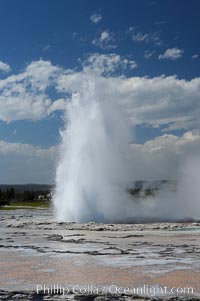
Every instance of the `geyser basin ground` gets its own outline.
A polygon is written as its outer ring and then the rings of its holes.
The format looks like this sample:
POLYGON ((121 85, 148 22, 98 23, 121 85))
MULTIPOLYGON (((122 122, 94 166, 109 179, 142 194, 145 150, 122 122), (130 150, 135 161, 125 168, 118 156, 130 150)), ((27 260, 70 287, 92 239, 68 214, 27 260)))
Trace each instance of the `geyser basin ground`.
MULTIPOLYGON (((115 285, 119 287, 139 287, 145 284, 151 286, 157 285, 170 287, 193 287, 195 296, 200 294, 200 266, 199 262, 200 248, 200 223, 165 223, 143 224, 101 224, 89 223, 85 224, 69 223, 59 223, 52 220, 52 210, 35 210, 0 211, 0 284, 0 288, 7 292, 0 292, 0 300, 14 300, 15 293, 11 293, 9 299, 3 299, 3 295, 8 297, 8 291, 18 290, 24 291, 19 300, 27 300, 27 293, 36 289, 37 285, 47 285, 58 284, 70 287, 76 284, 81 285, 106 286, 115 285)), ((34 300, 58 300, 59 296, 33 297, 28 296, 34 300)), ((95 299, 81 299, 73 294, 61 300, 77 299, 75 300, 97 300, 95 299)), ((171 296, 160 296, 161 301, 171 296)), ((129 300, 127 296, 121 300, 129 300)), ((179 296, 180 301, 185 299, 184 298, 179 296)))

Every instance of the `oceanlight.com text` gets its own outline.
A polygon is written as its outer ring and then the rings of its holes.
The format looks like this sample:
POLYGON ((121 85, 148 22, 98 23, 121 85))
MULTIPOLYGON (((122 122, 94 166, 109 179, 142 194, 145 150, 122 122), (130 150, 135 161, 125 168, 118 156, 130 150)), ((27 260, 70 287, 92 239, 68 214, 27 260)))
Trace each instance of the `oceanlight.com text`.
POLYGON ((123 294, 128 295, 145 295, 149 296, 172 295, 193 295, 194 291, 193 287, 171 287, 155 285, 145 285, 136 287, 132 286, 128 286, 124 287, 113 284, 109 286, 100 287, 98 286, 87 284, 89 285, 84 285, 76 284, 68 286, 58 284, 46 285, 42 285, 38 284, 36 290, 38 294, 56 295, 65 295, 69 293, 88 295, 96 294, 99 295, 104 294, 119 295, 123 294))

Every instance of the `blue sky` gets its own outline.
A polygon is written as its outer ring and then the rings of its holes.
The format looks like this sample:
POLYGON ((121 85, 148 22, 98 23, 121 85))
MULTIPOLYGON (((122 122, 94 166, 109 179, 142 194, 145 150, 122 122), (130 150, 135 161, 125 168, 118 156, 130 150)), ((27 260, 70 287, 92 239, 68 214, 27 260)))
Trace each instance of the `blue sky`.
POLYGON ((161 1, 147 1, 142 0, 130 1, 111 1, 80 1, 61 1, 49 0, 37 1, 27 1, 23 0, 15 1, 1 1, 0 24, 0 29, 2 42, 1 49, 1 60, 7 62, 11 65, 14 72, 17 72, 30 62, 37 59, 42 58, 51 60, 53 64, 59 64, 68 68, 69 66, 73 67, 77 65, 77 59, 88 53, 95 52, 98 50, 91 42, 98 33, 104 30, 109 30, 118 36, 116 53, 123 55, 130 55, 141 64, 136 73, 138 76, 147 75, 153 76, 163 74, 176 74, 186 78, 190 78, 197 74, 200 66, 197 62, 191 64, 191 56, 199 52, 199 11, 200 5, 198 0, 186 1, 177 0, 161 1), (181 61, 172 62, 170 63, 165 61, 159 62, 152 59, 147 61, 143 59, 144 50, 155 50, 157 54, 163 51, 167 48, 176 47, 184 49, 184 55, 181 61), (130 27, 138 27, 137 32, 152 34, 157 33, 160 37, 161 45, 156 47, 155 43, 135 43, 126 37, 127 31, 130 27), (92 24, 90 18, 93 13, 102 15, 101 21, 97 24, 92 24), (77 38, 74 38, 73 34, 77 34, 77 38))
MULTIPOLYGON (((160 1, 152 0, 72 0, 36 0, 32 1, 20 0, 16 1, 10 0, 5 1, 0 0, 0 34, 1 38, 0 57, 0 77, 3 87, 0 91, 0 139, 4 145, 27 145, 48 149, 59 144, 59 130, 63 125, 62 117, 63 113, 63 103, 70 93, 64 89, 56 89, 61 77, 72 69, 75 75, 82 71, 83 66, 90 64, 90 68, 102 68, 102 63, 97 59, 102 57, 115 58, 118 63, 108 62, 110 74, 101 72, 100 76, 118 79, 123 75, 127 80, 137 78, 141 81, 148 77, 146 92, 134 91, 137 105, 132 107, 138 111, 141 103, 141 108, 147 109, 147 94, 151 95, 151 103, 161 95, 163 90, 169 84, 164 93, 162 104, 158 103, 148 115, 140 109, 138 118, 133 124, 133 131, 134 143, 142 144, 165 134, 181 137, 189 131, 199 131, 199 126, 197 113, 199 109, 199 82, 194 82, 193 78, 199 78, 200 62, 200 41, 199 37, 200 19, 200 2, 196 0, 187 1, 175 0, 166 0, 160 1), (53 77, 53 82, 49 83, 45 82, 45 88, 31 86, 33 82, 41 81, 39 74, 33 73, 41 64, 48 74, 43 80, 49 81, 48 76, 53 77), (40 108, 32 113, 33 101, 41 96, 41 101, 35 105, 40 108), (42 107, 47 97, 51 103, 42 107), (53 109, 52 102, 60 100, 53 109), (18 84, 23 73, 23 84, 18 84), (169 76, 175 76, 170 80, 166 80, 169 76), (29 106, 26 97, 31 99, 29 106), (163 76, 165 80, 156 80, 163 76), (161 105, 166 108, 160 111, 161 105), (92 63, 89 59, 94 55, 92 63), (42 62, 50 62, 48 66, 42 62)), ((5 181, 18 181, 7 174, 5 181)), ((1 182, 5 180, 2 174, 1 182)), ((23 177, 19 181, 25 181, 23 177)), ((43 182, 51 181, 48 179, 43 182)))

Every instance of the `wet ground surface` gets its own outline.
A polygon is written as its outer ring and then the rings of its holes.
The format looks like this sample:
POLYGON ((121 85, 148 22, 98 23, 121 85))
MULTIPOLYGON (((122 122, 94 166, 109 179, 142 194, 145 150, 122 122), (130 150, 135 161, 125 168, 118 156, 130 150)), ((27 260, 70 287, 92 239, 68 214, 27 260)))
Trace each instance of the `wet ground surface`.
POLYGON ((0 300, 105 300, 132 300, 134 295, 134 300, 143 300, 141 294, 152 300, 156 293, 158 300, 168 299, 175 295, 181 300, 199 300, 200 290, 200 223, 167 223, 145 224, 100 224, 90 223, 86 224, 68 223, 60 223, 53 221, 51 210, 30 210, 0 211, 0 289, 0 300), (193 288, 194 294, 175 292, 170 291, 173 287, 182 289, 193 288), (60 289, 64 287, 72 293, 63 296, 61 290, 56 297, 55 285, 59 285, 60 289), (87 288, 85 294, 79 294, 82 287, 87 288), (167 287, 167 293, 160 292, 163 287, 167 287), (123 288, 129 288, 128 295, 124 292, 123 288), (106 293, 111 293, 111 296, 104 297, 106 293), (99 288, 98 295, 94 292, 99 288), (35 292, 38 288, 40 295, 35 292), (151 291, 157 287, 157 291, 151 291), (134 292, 138 288, 142 289, 134 292))

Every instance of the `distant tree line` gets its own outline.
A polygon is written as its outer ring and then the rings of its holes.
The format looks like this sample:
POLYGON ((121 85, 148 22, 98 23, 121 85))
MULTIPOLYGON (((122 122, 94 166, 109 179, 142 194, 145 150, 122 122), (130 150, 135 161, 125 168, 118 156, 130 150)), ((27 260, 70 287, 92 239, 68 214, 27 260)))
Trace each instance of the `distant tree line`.
POLYGON ((13 202, 31 202, 42 199, 49 200, 50 198, 50 192, 49 190, 37 191, 32 190, 16 191, 14 187, 10 187, 10 188, 4 190, 0 189, 0 206, 9 205, 13 202))
POLYGON ((148 197, 150 196, 155 197, 159 189, 157 188, 144 188, 146 189, 140 188, 130 188, 129 190, 128 188, 128 193, 132 195, 132 196, 139 197, 148 197))

